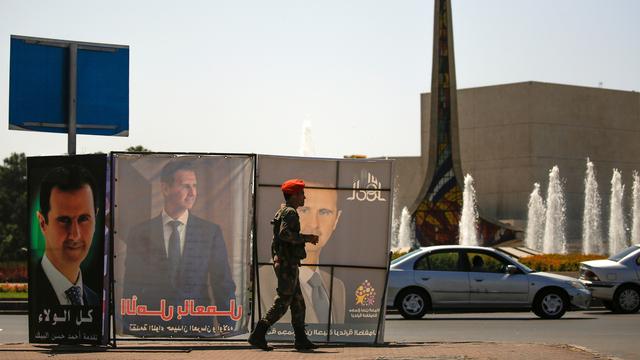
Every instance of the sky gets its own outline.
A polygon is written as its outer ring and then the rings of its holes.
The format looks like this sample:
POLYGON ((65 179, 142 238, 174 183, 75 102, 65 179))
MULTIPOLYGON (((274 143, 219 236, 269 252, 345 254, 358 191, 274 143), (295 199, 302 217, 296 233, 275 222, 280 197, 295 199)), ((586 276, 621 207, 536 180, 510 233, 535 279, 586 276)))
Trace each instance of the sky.
MULTIPOLYGON (((0 160, 17 151, 30 156, 64 154, 67 150, 67 135, 8 130, 10 35, 18 35, 130 46, 130 126, 129 137, 77 136, 77 153, 124 151, 128 146, 142 145, 154 151, 177 152, 254 153, 300 156, 304 126, 312 139, 316 157, 340 157, 351 153, 371 156, 418 156, 420 151, 420 93, 430 92, 433 14, 433 0, 330 0, 320 1, 286 0, 126 1, 64 0, 0 0, 0 133, 0 160)), ((537 81, 640 92, 640 0, 453 0, 453 25, 458 89, 527 81, 537 81)))

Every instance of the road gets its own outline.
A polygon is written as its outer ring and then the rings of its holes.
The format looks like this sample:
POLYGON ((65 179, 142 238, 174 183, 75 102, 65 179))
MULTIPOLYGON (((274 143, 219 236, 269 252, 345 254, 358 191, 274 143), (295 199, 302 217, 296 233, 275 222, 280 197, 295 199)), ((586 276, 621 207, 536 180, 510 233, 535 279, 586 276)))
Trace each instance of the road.
POLYGON ((385 334, 385 341, 409 342, 414 341, 453 342, 467 341, 571 344, 585 347, 602 354, 611 355, 625 359, 638 359, 640 355, 639 326, 640 314, 615 314, 604 310, 578 311, 567 312, 563 318, 556 320, 543 320, 531 313, 522 312, 516 313, 467 313, 426 315, 423 319, 412 321, 403 320, 400 315, 387 315, 385 334))
POLYGON ((28 342, 28 324, 27 315, 0 315, 0 343, 17 343, 28 342))
MULTIPOLYGON (((385 341, 392 342, 459 342, 466 341, 565 344, 571 344, 585 347, 604 355, 610 355, 625 359, 637 359, 640 353, 640 340, 638 342, 640 314, 619 315, 603 310, 569 312, 560 320, 541 320, 531 313, 483 313, 429 314, 421 320, 410 321, 404 320, 398 315, 387 315, 385 341)), ((27 323, 27 315, 0 315, 0 343, 28 342, 27 323)))

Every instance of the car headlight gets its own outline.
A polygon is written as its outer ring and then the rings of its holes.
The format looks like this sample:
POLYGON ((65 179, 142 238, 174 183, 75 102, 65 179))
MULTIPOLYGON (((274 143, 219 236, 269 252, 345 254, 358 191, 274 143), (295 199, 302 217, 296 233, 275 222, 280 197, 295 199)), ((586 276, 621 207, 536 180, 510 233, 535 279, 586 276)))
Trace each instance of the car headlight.
POLYGON ((570 284, 573 288, 580 290, 583 290, 587 288, 581 283, 582 282, 577 281, 571 281, 570 284))
POLYGON ((599 277, 591 270, 587 268, 581 266, 580 271, 579 278, 583 280, 592 281, 600 281, 599 277))

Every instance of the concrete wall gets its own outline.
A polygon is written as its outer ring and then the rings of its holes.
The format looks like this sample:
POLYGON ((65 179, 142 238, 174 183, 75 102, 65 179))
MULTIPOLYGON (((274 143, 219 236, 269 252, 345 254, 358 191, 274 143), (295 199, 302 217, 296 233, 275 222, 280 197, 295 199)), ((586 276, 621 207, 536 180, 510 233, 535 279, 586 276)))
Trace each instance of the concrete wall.
POLYGON ((430 137, 430 94, 421 94, 420 98, 421 118, 421 157, 395 157, 396 191, 396 195, 394 203, 394 220, 398 221, 403 207, 407 207, 410 212, 414 213, 417 200, 424 185, 427 170, 428 162, 427 156, 428 152, 428 140, 430 137))
MULTIPOLYGON (((625 211, 629 213, 633 170, 640 170, 640 93, 633 92, 533 82, 519 83, 458 90, 461 164, 463 173, 470 173, 474 176, 480 213, 522 227, 526 224, 528 197, 535 181, 539 183, 545 196, 548 182, 548 172, 553 165, 558 165, 565 182, 568 223, 568 238, 575 243, 580 242, 583 205, 584 178, 587 156, 594 162, 603 203, 603 229, 606 235, 611 174, 614 167, 622 171, 625 188, 625 211)), ((424 176, 428 162, 426 158, 429 135, 429 94, 421 94, 422 156, 413 158, 398 158, 396 164, 398 191, 396 207, 413 206, 424 183, 424 176)))

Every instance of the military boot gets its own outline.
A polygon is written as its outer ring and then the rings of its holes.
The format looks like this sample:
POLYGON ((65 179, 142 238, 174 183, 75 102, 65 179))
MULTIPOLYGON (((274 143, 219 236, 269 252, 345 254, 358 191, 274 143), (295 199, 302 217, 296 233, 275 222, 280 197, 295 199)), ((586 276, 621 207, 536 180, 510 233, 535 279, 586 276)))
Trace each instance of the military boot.
POLYGON ((317 349, 318 345, 314 344, 308 339, 306 335, 304 326, 294 326, 295 339, 294 346, 296 350, 300 351, 317 349))
POLYGON ((256 325, 253 331, 248 338, 248 342, 255 347, 267 351, 273 350, 272 346, 269 346, 266 340, 265 336, 269 326, 267 322, 261 319, 256 325))

